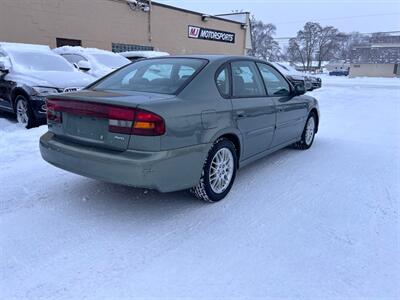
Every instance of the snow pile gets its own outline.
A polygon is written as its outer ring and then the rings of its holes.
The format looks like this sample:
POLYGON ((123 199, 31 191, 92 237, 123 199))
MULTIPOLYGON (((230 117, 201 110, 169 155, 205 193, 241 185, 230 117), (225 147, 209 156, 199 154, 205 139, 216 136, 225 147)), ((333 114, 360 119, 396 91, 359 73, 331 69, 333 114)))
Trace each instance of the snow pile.
POLYGON ((45 126, 27 131, 6 120, 0 122, 0 180, 2 184, 0 202, 0 299, 272 299, 397 299, 400 294, 400 245, 399 241, 400 155, 400 89, 375 85, 393 81, 389 79, 378 80, 370 86, 365 82, 360 89, 353 89, 352 79, 345 78, 349 84, 336 87, 337 78, 326 77, 322 88, 310 93, 320 99, 321 125, 313 147, 307 151, 284 149, 239 171, 233 190, 224 201, 209 206, 196 200, 185 192, 164 194, 105 183, 70 174, 45 163, 40 157, 37 140, 46 130, 45 126))
POLYGON ((54 48, 53 51, 59 54, 72 54, 70 53, 79 54, 113 54, 115 53, 106 50, 95 48, 86 48, 79 46, 61 46, 63 47, 54 48))
POLYGON ((380 89, 385 88, 393 88, 400 91, 400 78, 395 78, 397 77, 392 78, 374 77, 359 77, 351 78, 344 76, 330 76, 326 74, 321 74, 317 76, 322 79, 322 85, 326 84, 330 86, 359 88, 363 87, 370 88, 376 88, 380 89))

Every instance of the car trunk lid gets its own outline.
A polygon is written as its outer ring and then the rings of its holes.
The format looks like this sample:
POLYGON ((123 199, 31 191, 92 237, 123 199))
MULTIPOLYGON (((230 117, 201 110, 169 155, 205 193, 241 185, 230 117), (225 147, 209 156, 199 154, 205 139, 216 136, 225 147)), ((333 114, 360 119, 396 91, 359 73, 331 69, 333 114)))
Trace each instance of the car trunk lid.
POLYGON ((49 128, 59 139, 67 139, 73 142, 95 147, 105 148, 110 150, 123 151, 127 149, 131 138, 131 132, 134 121, 135 111, 138 105, 154 101, 171 98, 171 95, 144 93, 140 93, 128 91, 119 92, 109 91, 85 91, 50 97, 47 102, 48 108, 48 120, 49 128))

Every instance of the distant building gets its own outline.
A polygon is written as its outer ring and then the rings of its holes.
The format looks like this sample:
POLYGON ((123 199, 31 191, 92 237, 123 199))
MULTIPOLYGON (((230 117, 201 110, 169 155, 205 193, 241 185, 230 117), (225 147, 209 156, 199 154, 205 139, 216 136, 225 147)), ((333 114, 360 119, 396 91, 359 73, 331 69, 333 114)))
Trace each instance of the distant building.
POLYGON ((351 54, 350 77, 357 77, 361 76, 372 77, 400 77, 400 36, 380 36, 376 37, 372 37, 369 44, 361 45, 354 47, 351 54))

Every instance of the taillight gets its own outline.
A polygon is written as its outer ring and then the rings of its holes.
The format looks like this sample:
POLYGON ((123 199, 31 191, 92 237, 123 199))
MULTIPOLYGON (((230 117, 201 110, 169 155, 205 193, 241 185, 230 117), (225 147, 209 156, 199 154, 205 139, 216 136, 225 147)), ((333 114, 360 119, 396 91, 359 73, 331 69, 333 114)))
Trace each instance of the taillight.
POLYGON ((159 116, 151 112, 146 111, 142 110, 137 110, 135 116, 132 134, 136 135, 153 136, 157 136, 165 134, 165 123, 163 119, 159 116))
POLYGON ((133 121, 134 121, 135 111, 136 110, 132 109, 120 107, 109 106, 108 109, 109 128, 109 132, 125 134, 131 134, 133 121))
POLYGON ((165 121, 158 115, 148 111, 119 106, 115 106, 106 104, 94 103, 79 101, 69 100, 47 99, 47 117, 49 121, 60 123, 62 120, 62 112, 70 113, 76 115, 81 115, 99 118, 104 118, 109 120, 109 132, 134 135, 151 136, 159 136, 165 134, 165 121))

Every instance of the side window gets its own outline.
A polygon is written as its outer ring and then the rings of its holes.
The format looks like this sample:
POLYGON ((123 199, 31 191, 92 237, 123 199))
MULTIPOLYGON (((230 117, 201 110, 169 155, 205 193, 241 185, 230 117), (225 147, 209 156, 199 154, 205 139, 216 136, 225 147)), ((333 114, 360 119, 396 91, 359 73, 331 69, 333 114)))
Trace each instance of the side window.
POLYGON ((194 68, 187 66, 181 66, 178 73, 178 76, 180 80, 185 80, 189 78, 194 74, 196 70, 194 68))
POLYGON ((241 61, 237 62, 231 62, 233 85, 233 97, 253 97, 266 96, 266 95, 263 83, 256 66, 254 62, 246 61, 241 61))
POLYGON ((230 79, 229 75, 228 66, 227 66, 222 69, 219 72, 216 77, 216 84, 221 96, 225 97, 229 97, 230 93, 230 79))
POLYGON ((273 68, 265 64, 261 63, 257 63, 261 73, 266 86, 267 90, 269 96, 286 96, 290 94, 290 89, 289 85, 282 75, 277 71, 273 68))
POLYGON ((66 59, 66 60, 72 64, 76 64, 81 61, 84 60, 82 61, 86 61, 88 60, 83 57, 83 56, 75 54, 62 54, 62 57, 66 59))

